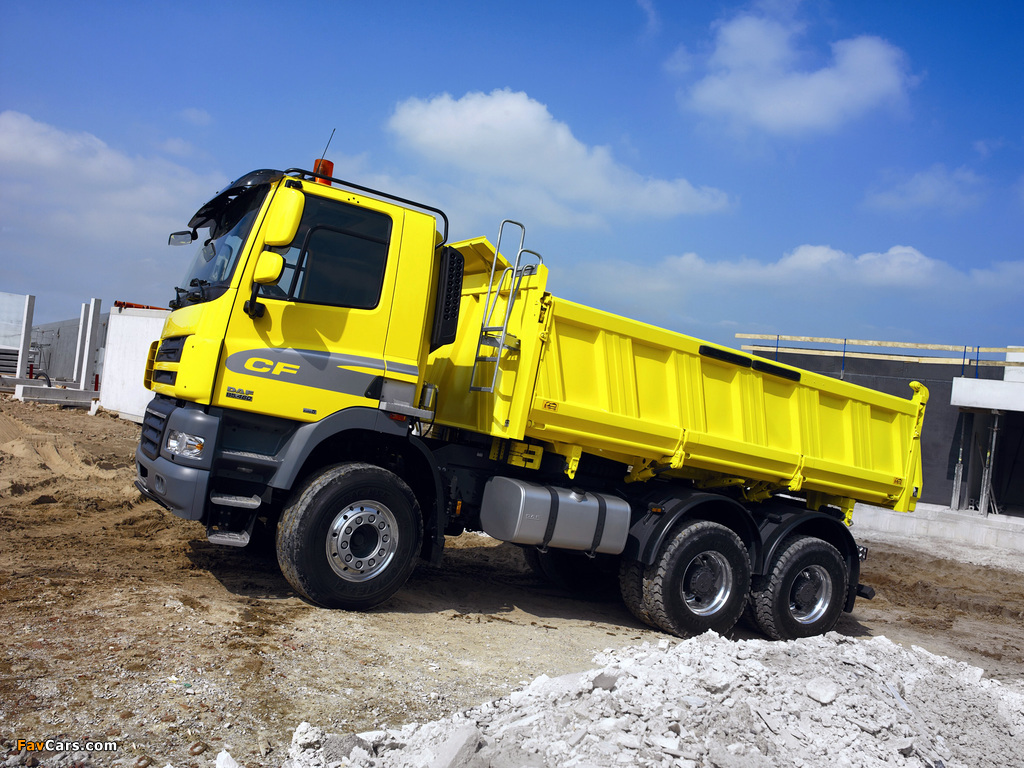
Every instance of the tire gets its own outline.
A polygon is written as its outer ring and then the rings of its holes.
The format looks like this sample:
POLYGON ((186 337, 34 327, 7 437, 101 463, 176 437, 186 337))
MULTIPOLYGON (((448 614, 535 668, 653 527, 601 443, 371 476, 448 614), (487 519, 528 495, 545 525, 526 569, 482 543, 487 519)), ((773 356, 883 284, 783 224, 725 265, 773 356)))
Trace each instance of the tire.
POLYGON ((548 579, 543 569, 540 558, 540 554, 536 547, 532 546, 522 546, 522 552, 526 563, 535 576, 544 581, 548 579))
POLYGON ((786 540, 772 564, 770 571, 761 588, 751 592, 755 620, 762 633, 771 638, 786 640, 823 634, 831 630, 839 619, 846 601, 848 574, 846 563, 836 548, 823 540, 807 536, 797 536, 786 540))
POLYGON ((644 574, 645 568, 644 564, 636 561, 622 561, 619 570, 619 583, 620 593, 626 606, 634 616, 642 622, 652 627, 658 628, 648 610, 644 601, 644 574))
POLYGON ((751 569, 748 551, 736 533, 722 525, 708 521, 686 521, 674 531, 672 536, 662 547, 654 564, 644 569, 644 604, 655 624, 665 631, 683 637, 696 635, 711 630, 723 635, 735 625, 743 611, 750 586, 751 569))
POLYGON ((283 574, 294 589, 310 601, 328 608, 367 610, 385 601, 404 585, 415 566, 422 541, 422 518, 418 502, 408 485, 392 472, 370 464, 352 463, 328 467, 312 477, 294 495, 282 513, 277 530, 277 558, 283 574))

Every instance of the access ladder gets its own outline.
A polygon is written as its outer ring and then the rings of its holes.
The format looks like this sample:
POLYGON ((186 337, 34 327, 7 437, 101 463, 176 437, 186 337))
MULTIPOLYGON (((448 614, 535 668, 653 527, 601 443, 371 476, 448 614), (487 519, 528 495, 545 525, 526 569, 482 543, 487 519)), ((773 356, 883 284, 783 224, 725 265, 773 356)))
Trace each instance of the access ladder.
POLYGON ((518 222, 506 219, 501 222, 491 268, 475 359, 470 379, 470 391, 493 393, 497 388, 502 353, 507 350, 518 350, 520 340, 508 332, 508 328, 515 300, 518 294, 521 281, 524 276, 535 274, 538 265, 543 263, 543 258, 539 253, 524 248, 525 226, 518 222), (511 265, 504 268, 495 285, 495 277, 505 224, 520 228, 520 240, 515 259, 511 265), (502 323, 496 326, 493 319, 498 303, 498 299, 507 274, 509 278, 509 293, 502 323), (493 363, 494 368, 488 384, 484 374, 484 384, 477 384, 477 370, 481 363, 493 363), (526 253, 537 258, 538 264, 521 264, 526 253))

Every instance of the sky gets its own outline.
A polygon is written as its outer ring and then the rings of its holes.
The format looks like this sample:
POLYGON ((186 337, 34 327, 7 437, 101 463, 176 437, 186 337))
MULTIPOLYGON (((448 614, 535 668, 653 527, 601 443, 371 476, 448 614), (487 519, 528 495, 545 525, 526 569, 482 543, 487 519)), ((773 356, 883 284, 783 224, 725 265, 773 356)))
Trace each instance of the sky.
POLYGON ((165 306, 188 268, 192 249, 167 247, 167 233, 183 229, 194 211, 228 182, 256 168, 311 168, 335 130, 327 155, 338 177, 440 207, 450 216, 452 240, 485 235, 494 241, 503 217, 527 224, 526 246, 546 259, 551 293, 718 343, 739 346, 738 332, 999 347, 1024 341, 1024 2, 889 1, 740 3, 639 0, 572 2, 227 2, 80 2, 0 0, 0 292, 36 295, 35 323, 73 318, 91 297, 165 306))

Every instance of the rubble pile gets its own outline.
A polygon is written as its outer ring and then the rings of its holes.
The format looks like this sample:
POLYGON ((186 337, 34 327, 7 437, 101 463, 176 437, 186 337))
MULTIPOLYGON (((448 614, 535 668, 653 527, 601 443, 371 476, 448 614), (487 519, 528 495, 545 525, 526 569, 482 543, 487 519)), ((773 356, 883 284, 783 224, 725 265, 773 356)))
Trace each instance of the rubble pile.
POLYGON ((906 649, 881 637, 862 641, 834 634, 790 642, 732 641, 711 633, 684 641, 664 641, 597 655, 598 669, 552 678, 543 675, 511 695, 441 720, 355 735, 331 735, 305 722, 296 730, 284 768, 496 768, 530 767, 587 768, 601 766, 764 768, 771 766, 828 766, 832 768, 887 766, 1001 768, 1024 765, 1024 687, 987 680, 981 669, 915 648, 906 649))

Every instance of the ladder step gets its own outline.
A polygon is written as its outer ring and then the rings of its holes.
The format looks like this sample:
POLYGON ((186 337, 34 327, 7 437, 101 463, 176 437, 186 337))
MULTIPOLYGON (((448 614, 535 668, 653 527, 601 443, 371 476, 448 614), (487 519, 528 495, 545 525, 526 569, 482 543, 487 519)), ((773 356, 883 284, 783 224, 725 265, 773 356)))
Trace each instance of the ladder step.
POLYGON ((489 386, 470 386, 469 390, 472 391, 485 392, 489 392, 487 393, 493 392, 493 388, 489 386))
POLYGON ((243 547, 248 545, 251 537, 250 531, 242 531, 236 532, 222 531, 220 532, 208 532, 208 541, 211 543, 226 546, 243 547))
POLYGON ((506 340, 504 344, 500 344, 499 340, 492 337, 481 337, 479 344, 480 346, 501 347, 505 349, 514 350, 520 348, 520 341, 510 334, 506 336, 506 340))
POLYGON ((210 495, 210 501, 215 504, 219 505, 245 509, 258 509, 261 505, 261 500, 260 496, 256 495, 249 497, 220 494, 215 493, 210 495))

